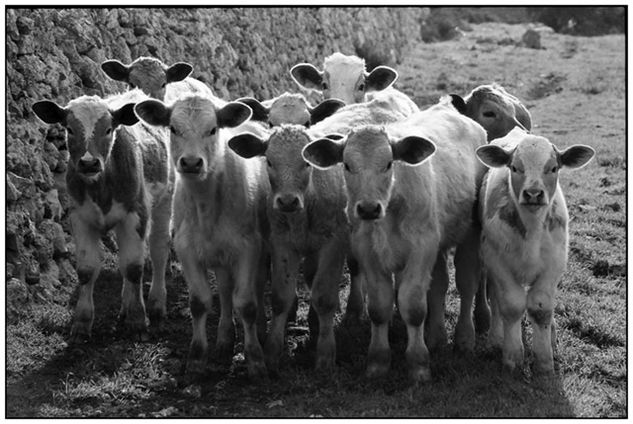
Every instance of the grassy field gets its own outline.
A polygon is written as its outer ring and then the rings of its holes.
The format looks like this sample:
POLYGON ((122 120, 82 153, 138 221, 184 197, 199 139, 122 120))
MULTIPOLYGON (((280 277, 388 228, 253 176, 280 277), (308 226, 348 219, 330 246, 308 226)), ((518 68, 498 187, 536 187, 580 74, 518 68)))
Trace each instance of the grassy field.
MULTIPOLYGON (((500 353, 488 349, 482 336, 473 355, 454 354, 452 344, 432 354, 433 383, 417 387, 407 385, 404 355, 407 331, 399 317, 394 318, 390 332, 393 372, 382 381, 367 381, 363 376, 369 336, 369 321, 354 327, 337 326, 337 370, 322 375, 312 370, 314 352, 307 335, 307 293, 303 293, 296 325, 289 328, 288 349, 279 378, 260 384, 249 383, 240 343, 230 369, 217 367, 211 361, 205 378, 190 381, 183 373, 191 331, 186 286, 177 263, 173 264, 168 299, 169 321, 164 331, 145 344, 133 341, 117 331, 116 317, 120 300, 120 277, 111 263, 103 273, 95 291, 96 317, 93 340, 89 345, 71 346, 67 344, 74 301, 73 287, 62 287, 54 300, 39 300, 30 319, 6 328, 6 417, 42 416, 71 417, 265 416, 348 417, 627 417, 626 227, 625 38, 621 35, 586 38, 544 33, 541 51, 514 45, 527 27, 494 23, 476 25, 459 40, 418 45, 400 67, 398 87, 412 96, 421 107, 437 101, 438 96, 452 91, 463 95, 479 84, 497 81, 526 102, 535 124, 532 132, 547 137, 561 148, 580 142, 595 147, 598 156, 585 168, 560 175, 570 212, 570 257, 568 269, 561 282, 555 314, 559 337, 555 377, 534 377, 528 369, 532 358, 528 347, 523 373, 509 376, 501 371, 500 353)), ((454 285, 449 290, 447 318, 449 333, 453 331, 459 306, 454 285)), ((209 332, 213 344, 218 315, 210 317, 209 332)), ((347 297, 345 279, 341 283, 342 311, 347 297)), ((526 326, 525 341, 529 344, 532 334, 526 326)))

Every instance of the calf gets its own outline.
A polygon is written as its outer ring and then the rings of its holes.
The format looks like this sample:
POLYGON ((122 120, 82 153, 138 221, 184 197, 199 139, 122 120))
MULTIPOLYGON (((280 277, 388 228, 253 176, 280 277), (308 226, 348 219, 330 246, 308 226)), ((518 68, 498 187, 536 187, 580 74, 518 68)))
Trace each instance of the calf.
POLYGON ((227 128, 236 127, 249 118, 252 112, 248 106, 235 102, 227 103, 220 107, 210 98, 198 95, 181 97, 169 107, 156 99, 142 102, 135 107, 136 114, 143 120, 153 125, 169 128, 171 132, 170 143, 172 165, 177 173, 174 201, 174 248, 182 264, 183 272, 189 288, 193 333, 188 362, 188 371, 197 372, 204 369, 207 349, 206 320, 212 297, 207 278, 207 268, 213 268, 220 294, 221 314, 218 330, 217 349, 220 359, 231 360, 234 342, 233 307, 239 313, 244 329, 244 348, 250 377, 257 378, 266 375, 263 353, 258 337, 265 334, 262 298, 266 274, 262 264, 266 251, 265 241, 268 236, 266 213, 266 199, 270 188, 261 161, 247 161, 227 149, 227 128))
MULTIPOLYGON (((508 134, 513 128, 518 127, 527 131, 531 130, 531 118, 530 114, 523 104, 514 96, 510 94, 500 85, 493 83, 475 88, 465 99, 455 93, 450 95, 453 106, 461 113, 476 121, 486 130, 488 141, 502 137, 508 134)), ((486 277, 482 276, 479 289, 476 296, 475 305, 475 325, 478 333, 485 333, 490 328, 490 308, 488 302, 486 277)))
POLYGON ((142 287, 145 241, 149 232, 149 247, 153 270, 152 283, 149 295, 149 315, 153 323, 166 316, 164 273, 168 255, 170 191, 169 193, 166 135, 140 124, 133 110, 134 103, 147 98, 138 89, 124 94, 105 98, 83 96, 72 101, 64 108, 50 101, 39 101, 32 106, 35 114, 47 124, 59 123, 65 126, 70 154, 66 181, 73 203, 70 216, 77 257, 77 272, 80 285, 80 291, 71 332, 72 340, 77 341, 90 337, 94 318, 93 288, 101 267, 101 249, 99 243, 102 234, 114 228, 119 250, 119 268, 123 277, 122 304, 121 313, 128 327, 144 336, 146 326, 142 287))
POLYGON ((139 57, 128 66, 117 60, 109 60, 102 63, 101 68, 111 79, 127 83, 131 89, 138 88, 152 98, 166 101, 170 103, 184 93, 191 94, 213 95, 212 90, 200 81, 189 77, 194 68, 189 64, 184 62, 178 62, 170 66, 163 64, 159 59, 148 57, 139 57))
POLYGON ((297 125, 284 125, 275 129, 268 139, 259 138, 251 134, 238 135, 229 141, 229 146, 243 158, 265 157, 272 191, 268 204, 268 213, 271 224, 272 270, 272 304, 273 314, 271 328, 265 344, 266 359, 269 371, 276 372, 284 345, 285 326, 294 297, 297 276, 301 259, 305 257, 304 266, 305 279, 311 290, 311 306, 318 316, 318 333, 316 369, 326 369, 334 366, 336 350, 333 328, 334 324, 334 315, 338 306, 338 288, 348 247, 349 232, 344 209, 346 200, 342 182, 342 169, 320 170, 308 166, 301 156, 301 151, 311 140, 304 127, 297 125))
POLYGON ((412 116, 407 120, 383 127, 367 126, 354 129, 341 142, 323 138, 304 147, 303 157, 316 167, 327 168, 343 162, 347 201, 347 213, 352 225, 351 247, 368 284, 369 315, 372 322, 372 334, 368 356, 367 374, 371 377, 387 374, 390 364, 390 351, 388 341, 388 324, 392 314, 394 299, 394 278, 400 312, 407 326, 408 342, 406 353, 410 376, 415 382, 430 380, 429 354, 424 339, 424 324, 427 314, 427 294, 435 261, 439 254, 456 245, 456 281, 463 300, 456 332, 456 343, 472 349, 474 342, 474 330, 472 320, 472 302, 476 289, 479 269, 478 250, 479 231, 473 220, 473 210, 476 200, 479 169, 474 149, 485 143, 485 133, 480 126, 456 112, 450 105, 440 104, 412 116))
POLYGON ((361 103, 372 99, 375 94, 384 90, 391 92, 391 96, 397 95, 401 98, 401 102, 405 100, 412 113, 418 111, 417 105, 407 96, 391 87, 399 75, 394 69, 386 66, 378 66, 368 73, 365 68, 365 60, 355 56, 349 56, 336 52, 324 60, 323 72, 307 62, 295 65, 290 71, 292 77, 297 84, 305 89, 314 90, 322 93, 325 99, 336 98, 340 99, 346 104, 361 103))
POLYGON ((504 365, 512 370, 523 361, 523 345, 521 335, 521 320, 526 310, 533 329, 533 340, 537 372, 553 373, 553 350, 555 346, 555 322, 553 316, 557 284, 566 268, 568 252, 568 213, 562 190, 558 182, 558 173, 563 167, 578 168, 589 162, 595 153, 592 148, 582 145, 574 145, 561 151, 545 138, 528 134, 516 128, 506 136, 476 150, 478 157, 490 170, 481 189, 480 213, 483 226, 481 251, 483 260, 492 284, 492 328, 489 336, 492 344, 502 346, 504 365))
POLYGON ((337 99, 327 99, 315 107, 310 106, 303 95, 286 92, 276 98, 261 103, 253 98, 241 98, 236 100, 249 106, 253 111, 252 120, 268 123, 272 127, 284 124, 294 124, 301 125, 308 127, 322 120, 331 115, 346 104, 337 99))
POLYGON ((487 137, 488 141, 505 136, 516 126, 530 132, 531 127, 531 116, 529 112, 521 102, 514 96, 510 94, 500 85, 495 83, 488 85, 483 85, 476 88, 465 98, 455 94, 450 95, 453 104, 458 111, 474 120, 484 127, 487 132, 487 137))

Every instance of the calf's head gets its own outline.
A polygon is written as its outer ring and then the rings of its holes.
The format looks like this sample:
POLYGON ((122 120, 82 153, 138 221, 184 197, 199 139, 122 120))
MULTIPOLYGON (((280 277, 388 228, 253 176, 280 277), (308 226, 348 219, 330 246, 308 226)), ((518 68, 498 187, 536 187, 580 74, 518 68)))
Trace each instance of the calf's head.
POLYGON ((483 85, 476 88, 465 98, 455 94, 450 94, 453 106, 461 113, 469 117, 477 122, 486 130, 488 141, 505 136, 516 126, 526 131, 531 130, 531 118, 529 113, 517 98, 507 93, 504 88, 497 84, 483 85))
POLYGON ((323 72, 308 63, 296 64, 290 71, 291 75, 297 84, 305 88, 322 92, 325 99, 337 98, 348 104, 364 102, 366 93, 372 91, 379 91, 389 87, 394 83, 398 76, 395 70, 386 66, 378 66, 369 73, 366 72, 364 59, 354 56, 347 56, 337 52, 325 59, 323 72))
POLYGON ((229 140, 229 147, 239 155, 245 158, 260 157, 266 157, 267 171, 273 195, 272 200, 273 208, 283 212, 291 213, 302 210, 305 205, 304 201, 312 170, 308 163, 303 160, 302 149, 311 141, 303 127, 296 125, 283 125, 272 133, 267 141, 249 133, 240 134, 229 140))
POLYGON ((279 126, 283 124, 292 124, 301 125, 308 127, 330 116, 346 104, 337 99, 326 99, 314 108, 310 106, 302 95, 298 94, 285 93, 273 100, 270 106, 265 106, 257 100, 253 98, 241 98, 237 100, 249 106, 253 111, 252 120, 257 121, 266 122, 272 127, 279 126))
POLYGON ((191 74, 193 68, 189 63, 179 62, 168 67, 159 60, 154 58, 146 57, 139 57, 129 65, 126 65, 117 60, 109 60, 102 63, 101 68, 111 79, 127 83, 132 88, 139 88, 149 96, 160 100, 164 99, 166 85, 173 82, 182 81, 191 74))
POLYGON ((409 166, 416 166, 421 164, 432 156, 435 151, 435 146, 433 142, 425 138, 417 136, 408 136, 393 140, 382 127, 367 126, 353 131, 345 138, 338 141, 325 138, 317 140, 307 145, 303 151, 303 156, 306 161, 319 168, 328 168, 343 163, 348 202, 347 207, 347 214, 363 220, 378 220, 385 217, 394 185, 394 161, 409 166))
POLYGON ((66 128, 67 143, 70 155, 69 167, 77 171, 78 175, 87 182, 97 180, 104 170, 114 143, 115 131, 119 125, 132 125, 139 121, 133 110, 134 103, 129 103, 115 110, 111 110, 105 101, 96 96, 83 96, 70 102, 66 107, 62 107, 51 101, 41 101, 33 104, 32 109, 39 119, 49 124, 59 123, 66 128))
POLYGON ((476 153, 482 163, 491 168, 509 167, 510 192, 516 204, 530 211, 535 212, 547 207, 551 204, 558 185, 558 174, 561 167, 580 168, 589 162, 596 152, 590 147, 585 145, 573 145, 562 151, 558 150, 551 142, 544 138, 523 133, 522 138, 516 147, 509 151, 497 145, 488 145, 479 147, 476 153))
POLYGON ((152 125, 170 128, 170 151, 173 164, 177 172, 184 178, 195 180, 201 180, 206 178, 208 174, 221 167, 225 148, 225 141, 219 137, 219 129, 229 127, 235 127, 248 120, 252 113, 250 107, 238 102, 231 102, 219 108, 210 100, 202 96, 189 96, 178 100, 174 104, 169 106, 157 100, 147 100, 136 105, 135 112, 142 120, 152 125))

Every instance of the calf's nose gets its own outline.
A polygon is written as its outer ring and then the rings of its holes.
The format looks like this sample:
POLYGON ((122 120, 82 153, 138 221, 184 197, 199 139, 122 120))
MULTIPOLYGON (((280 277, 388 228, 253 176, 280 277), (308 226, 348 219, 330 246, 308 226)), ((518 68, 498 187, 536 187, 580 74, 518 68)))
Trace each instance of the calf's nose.
POLYGON ((196 157, 180 157, 180 164, 181 172, 188 173, 199 173, 202 168, 203 162, 202 158, 196 157))
POLYGON ((299 198, 295 195, 289 194, 283 194, 285 195, 280 195, 276 197, 276 202, 279 209, 285 212, 292 212, 298 210, 300 206, 299 198))
POLYGON ((367 201, 363 201, 356 204, 356 213, 358 217, 364 220, 374 220, 379 218, 382 211, 382 207, 380 203, 367 201))
POLYGON ((78 164, 79 171, 83 173, 93 173, 100 172, 101 168, 100 161, 96 158, 91 157, 89 158, 85 158, 79 159, 78 164))
POLYGON ((544 191, 540 189, 536 188, 531 188, 523 191, 523 195, 524 199, 527 203, 532 203, 539 204, 543 202, 544 196, 544 191))

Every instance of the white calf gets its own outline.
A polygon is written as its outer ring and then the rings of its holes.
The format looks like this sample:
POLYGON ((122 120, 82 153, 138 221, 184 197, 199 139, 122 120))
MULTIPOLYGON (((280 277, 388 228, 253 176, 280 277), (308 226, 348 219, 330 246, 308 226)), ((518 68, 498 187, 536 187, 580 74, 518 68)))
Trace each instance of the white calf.
POLYGON ((189 63, 178 62, 168 67, 158 59, 149 57, 139 57, 128 66, 117 60, 109 60, 102 63, 101 68, 111 79, 127 83, 132 89, 139 88, 150 97, 170 103, 177 99, 180 95, 185 94, 213 95, 211 89, 199 80, 188 77, 194 69, 189 63))
POLYGON ((309 104, 303 95, 285 92, 281 95, 273 99, 261 103, 255 99, 247 97, 237 99, 236 101, 246 104, 254 111, 251 120, 268 123, 272 127, 284 124, 292 124, 301 125, 308 127, 328 117, 346 104, 337 99, 328 99, 313 107, 309 104))
POLYGON ((456 94, 451 94, 452 103, 457 110, 479 123, 486 130, 488 141, 505 136, 515 127, 517 126, 529 132, 532 124, 530 114, 526 107, 514 96, 508 93, 501 85, 494 83, 487 85, 483 85, 476 88, 464 98, 456 94))
POLYGON ((105 99, 83 96, 72 101, 64 108, 50 101, 43 101, 33 104, 35 114, 46 123, 60 123, 66 127, 70 158, 66 180, 73 203, 70 215, 77 256, 77 270, 80 286, 80 291, 71 332, 72 339, 78 340, 90 337, 94 318, 93 288, 101 267, 100 239, 102 234, 114 228, 119 249, 119 268, 124 279, 121 314, 130 329, 144 336, 146 326, 142 287, 145 242, 148 231, 153 274, 149 298, 149 314, 153 325, 166 316, 164 276, 168 253, 169 200, 170 196, 168 180, 167 141, 162 134, 139 123, 133 109, 134 103, 148 98, 141 91, 135 90, 105 99))
POLYGON ((475 343, 472 319, 472 302, 476 290, 479 267, 478 252, 479 232, 473 222, 473 209, 476 201, 479 166, 474 150, 485 143, 485 134, 482 128, 447 105, 437 105, 404 121, 383 127, 367 126, 354 129, 341 142, 322 138, 306 146, 303 152, 304 158, 314 166, 326 168, 343 162, 347 196, 347 213, 352 225, 352 250, 367 281, 372 335, 369 349, 367 373, 370 377, 387 374, 390 366, 390 351, 388 341, 388 324, 393 311, 395 278, 400 312, 407 326, 408 344, 406 352, 410 377, 415 381, 430 381, 429 353, 424 340, 424 324, 427 314, 427 295, 431 282, 431 274, 438 254, 456 245, 457 286, 462 296, 462 308, 456 332, 456 343, 471 346, 475 343))
MULTIPOLYGON (((306 89, 314 90, 322 93, 325 99, 336 98, 348 104, 365 102, 372 99, 377 93, 390 88, 399 76, 395 70, 386 66, 378 66, 368 73, 365 67, 365 60, 355 56, 349 56, 336 52, 325 59, 323 71, 308 63, 297 64, 290 70, 291 76, 298 85, 306 89)), ((414 111, 418 109, 414 102, 403 93, 392 88, 388 91, 396 92, 402 99, 407 101, 409 108, 414 111)))
POLYGON ((231 361, 234 341, 233 307, 240 315, 244 330, 244 348, 250 377, 256 378, 264 376, 266 372, 263 353, 258 337, 265 335, 265 320, 262 303, 263 287, 267 274, 262 264, 262 257, 267 254, 265 244, 268 231, 266 212, 266 199, 270 188, 260 161, 247 161, 227 149, 227 127, 237 127, 251 116, 249 106, 234 102, 218 107, 212 98, 195 95, 181 98, 169 107, 157 100, 149 100, 138 104, 135 109, 138 116, 150 124, 169 128, 171 132, 170 144, 172 165, 176 169, 177 175, 174 197, 174 248, 182 264, 184 275, 189 287, 193 333, 187 369, 196 373, 205 367, 207 349, 206 320, 212 297, 207 278, 207 268, 213 268, 220 293, 221 315, 218 328, 217 347, 219 359, 231 361))
POLYGON ((568 211, 558 179, 559 170, 564 167, 577 168, 584 166, 596 154, 592 148, 582 145, 574 145, 561 151, 545 138, 528 134, 516 128, 506 136, 478 149, 476 154, 486 166, 490 167, 480 194, 480 212, 483 228, 481 249, 485 267, 492 282, 492 324, 490 339, 494 345, 502 345, 504 365, 512 369, 523 362, 523 345, 521 337, 521 320, 526 310, 533 329, 533 340, 537 372, 553 373, 553 349, 555 345, 555 325, 553 314, 557 284, 566 268, 568 252, 568 211))
MULTIPOLYGON (((323 171, 306 165, 300 151, 311 141, 304 128, 298 125, 285 125, 275 129, 269 138, 262 139, 251 134, 238 135, 229 141, 229 146, 237 153, 245 158, 266 157, 268 176, 272 189, 268 204, 268 212, 271 225, 271 244, 273 261, 272 296, 273 321, 265 345, 266 359, 269 371, 276 372, 283 349, 286 322, 294 297, 297 276, 302 257, 304 259, 304 277, 311 290, 311 306, 318 316, 317 369, 334 367, 336 349, 333 329, 335 313, 338 305, 338 290, 349 243, 349 231, 344 210, 346 201, 341 168, 323 171)), ((316 337, 315 327, 311 325, 311 337, 316 337)), ((352 272, 353 281, 357 276, 352 272)))

